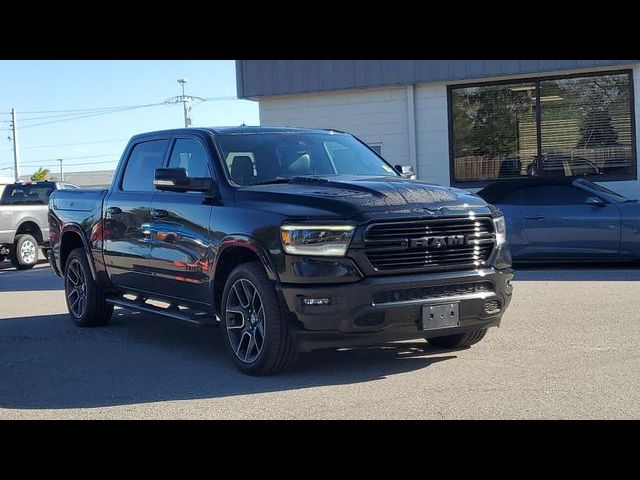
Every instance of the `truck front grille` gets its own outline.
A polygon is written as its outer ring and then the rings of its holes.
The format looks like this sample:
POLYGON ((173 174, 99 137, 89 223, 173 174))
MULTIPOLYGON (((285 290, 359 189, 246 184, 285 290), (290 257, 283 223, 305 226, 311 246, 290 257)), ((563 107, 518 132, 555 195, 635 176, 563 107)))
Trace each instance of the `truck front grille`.
POLYGON ((495 244, 495 237, 491 217, 466 218, 429 219, 397 222, 374 223, 368 228, 364 237, 365 254, 374 269, 385 272, 396 271, 422 271, 453 270, 471 268, 479 268, 486 265, 495 244))

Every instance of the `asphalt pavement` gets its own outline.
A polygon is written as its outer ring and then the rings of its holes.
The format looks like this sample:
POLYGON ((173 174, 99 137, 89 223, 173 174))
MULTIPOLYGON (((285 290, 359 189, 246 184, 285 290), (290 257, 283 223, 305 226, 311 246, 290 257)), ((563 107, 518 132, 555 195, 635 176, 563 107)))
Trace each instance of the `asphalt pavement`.
POLYGON ((482 342, 466 350, 435 350, 421 340, 353 350, 316 352, 304 355, 292 371, 277 376, 254 378, 237 373, 227 355, 218 327, 203 328, 156 316, 117 310, 111 323, 103 328, 83 329, 75 327, 67 316, 61 280, 44 263, 29 271, 17 271, 0 262, 0 419, 129 419, 148 418, 217 419, 501 419, 540 418, 551 419, 640 418, 640 268, 567 267, 518 270, 514 286, 514 299, 499 328, 492 329, 482 342))

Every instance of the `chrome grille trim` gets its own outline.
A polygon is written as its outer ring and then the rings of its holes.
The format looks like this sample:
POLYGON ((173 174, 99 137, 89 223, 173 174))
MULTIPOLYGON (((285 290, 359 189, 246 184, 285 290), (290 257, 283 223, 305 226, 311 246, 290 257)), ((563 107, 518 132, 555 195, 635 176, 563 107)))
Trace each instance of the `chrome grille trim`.
POLYGON ((373 268, 378 272, 409 271, 432 271, 486 267, 495 245, 495 237, 491 216, 482 217, 454 217, 405 221, 376 222, 368 226, 363 236, 365 256, 373 268), (459 242, 460 237, 464 237, 464 243, 435 248, 418 244, 423 239, 444 239, 448 241, 455 239, 459 242))
POLYGON ((423 304, 444 303, 476 299, 488 299, 493 297, 497 298, 497 295, 493 292, 477 292, 474 293, 444 297, 430 298, 399 301, 380 303, 372 303, 372 306, 392 306, 416 304, 423 304))

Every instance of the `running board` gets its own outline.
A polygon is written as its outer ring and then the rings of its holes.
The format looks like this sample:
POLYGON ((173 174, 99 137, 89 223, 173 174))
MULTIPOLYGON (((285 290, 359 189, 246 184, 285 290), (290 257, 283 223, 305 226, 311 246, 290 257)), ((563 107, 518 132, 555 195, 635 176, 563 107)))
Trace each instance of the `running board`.
POLYGON ((215 325, 216 321, 205 312, 191 313, 196 311, 191 309, 183 311, 178 308, 169 307, 165 308, 148 304, 145 300, 141 300, 137 299, 131 300, 121 297, 108 297, 105 301, 109 304, 130 310, 156 314, 184 321, 201 326, 215 325))

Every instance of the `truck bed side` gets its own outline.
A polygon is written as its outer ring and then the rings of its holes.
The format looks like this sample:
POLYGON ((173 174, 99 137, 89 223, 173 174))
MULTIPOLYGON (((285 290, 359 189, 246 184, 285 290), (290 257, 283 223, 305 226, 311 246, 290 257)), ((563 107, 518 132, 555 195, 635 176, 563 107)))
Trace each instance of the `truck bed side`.
POLYGON ((103 202, 108 190, 58 190, 52 193, 49 202, 49 211, 50 239, 53 256, 52 265, 57 274, 63 271, 67 256, 73 248, 84 248, 86 252, 94 274, 96 265, 95 260, 102 264, 102 223, 103 202), (64 238, 64 245, 61 245, 64 238))

